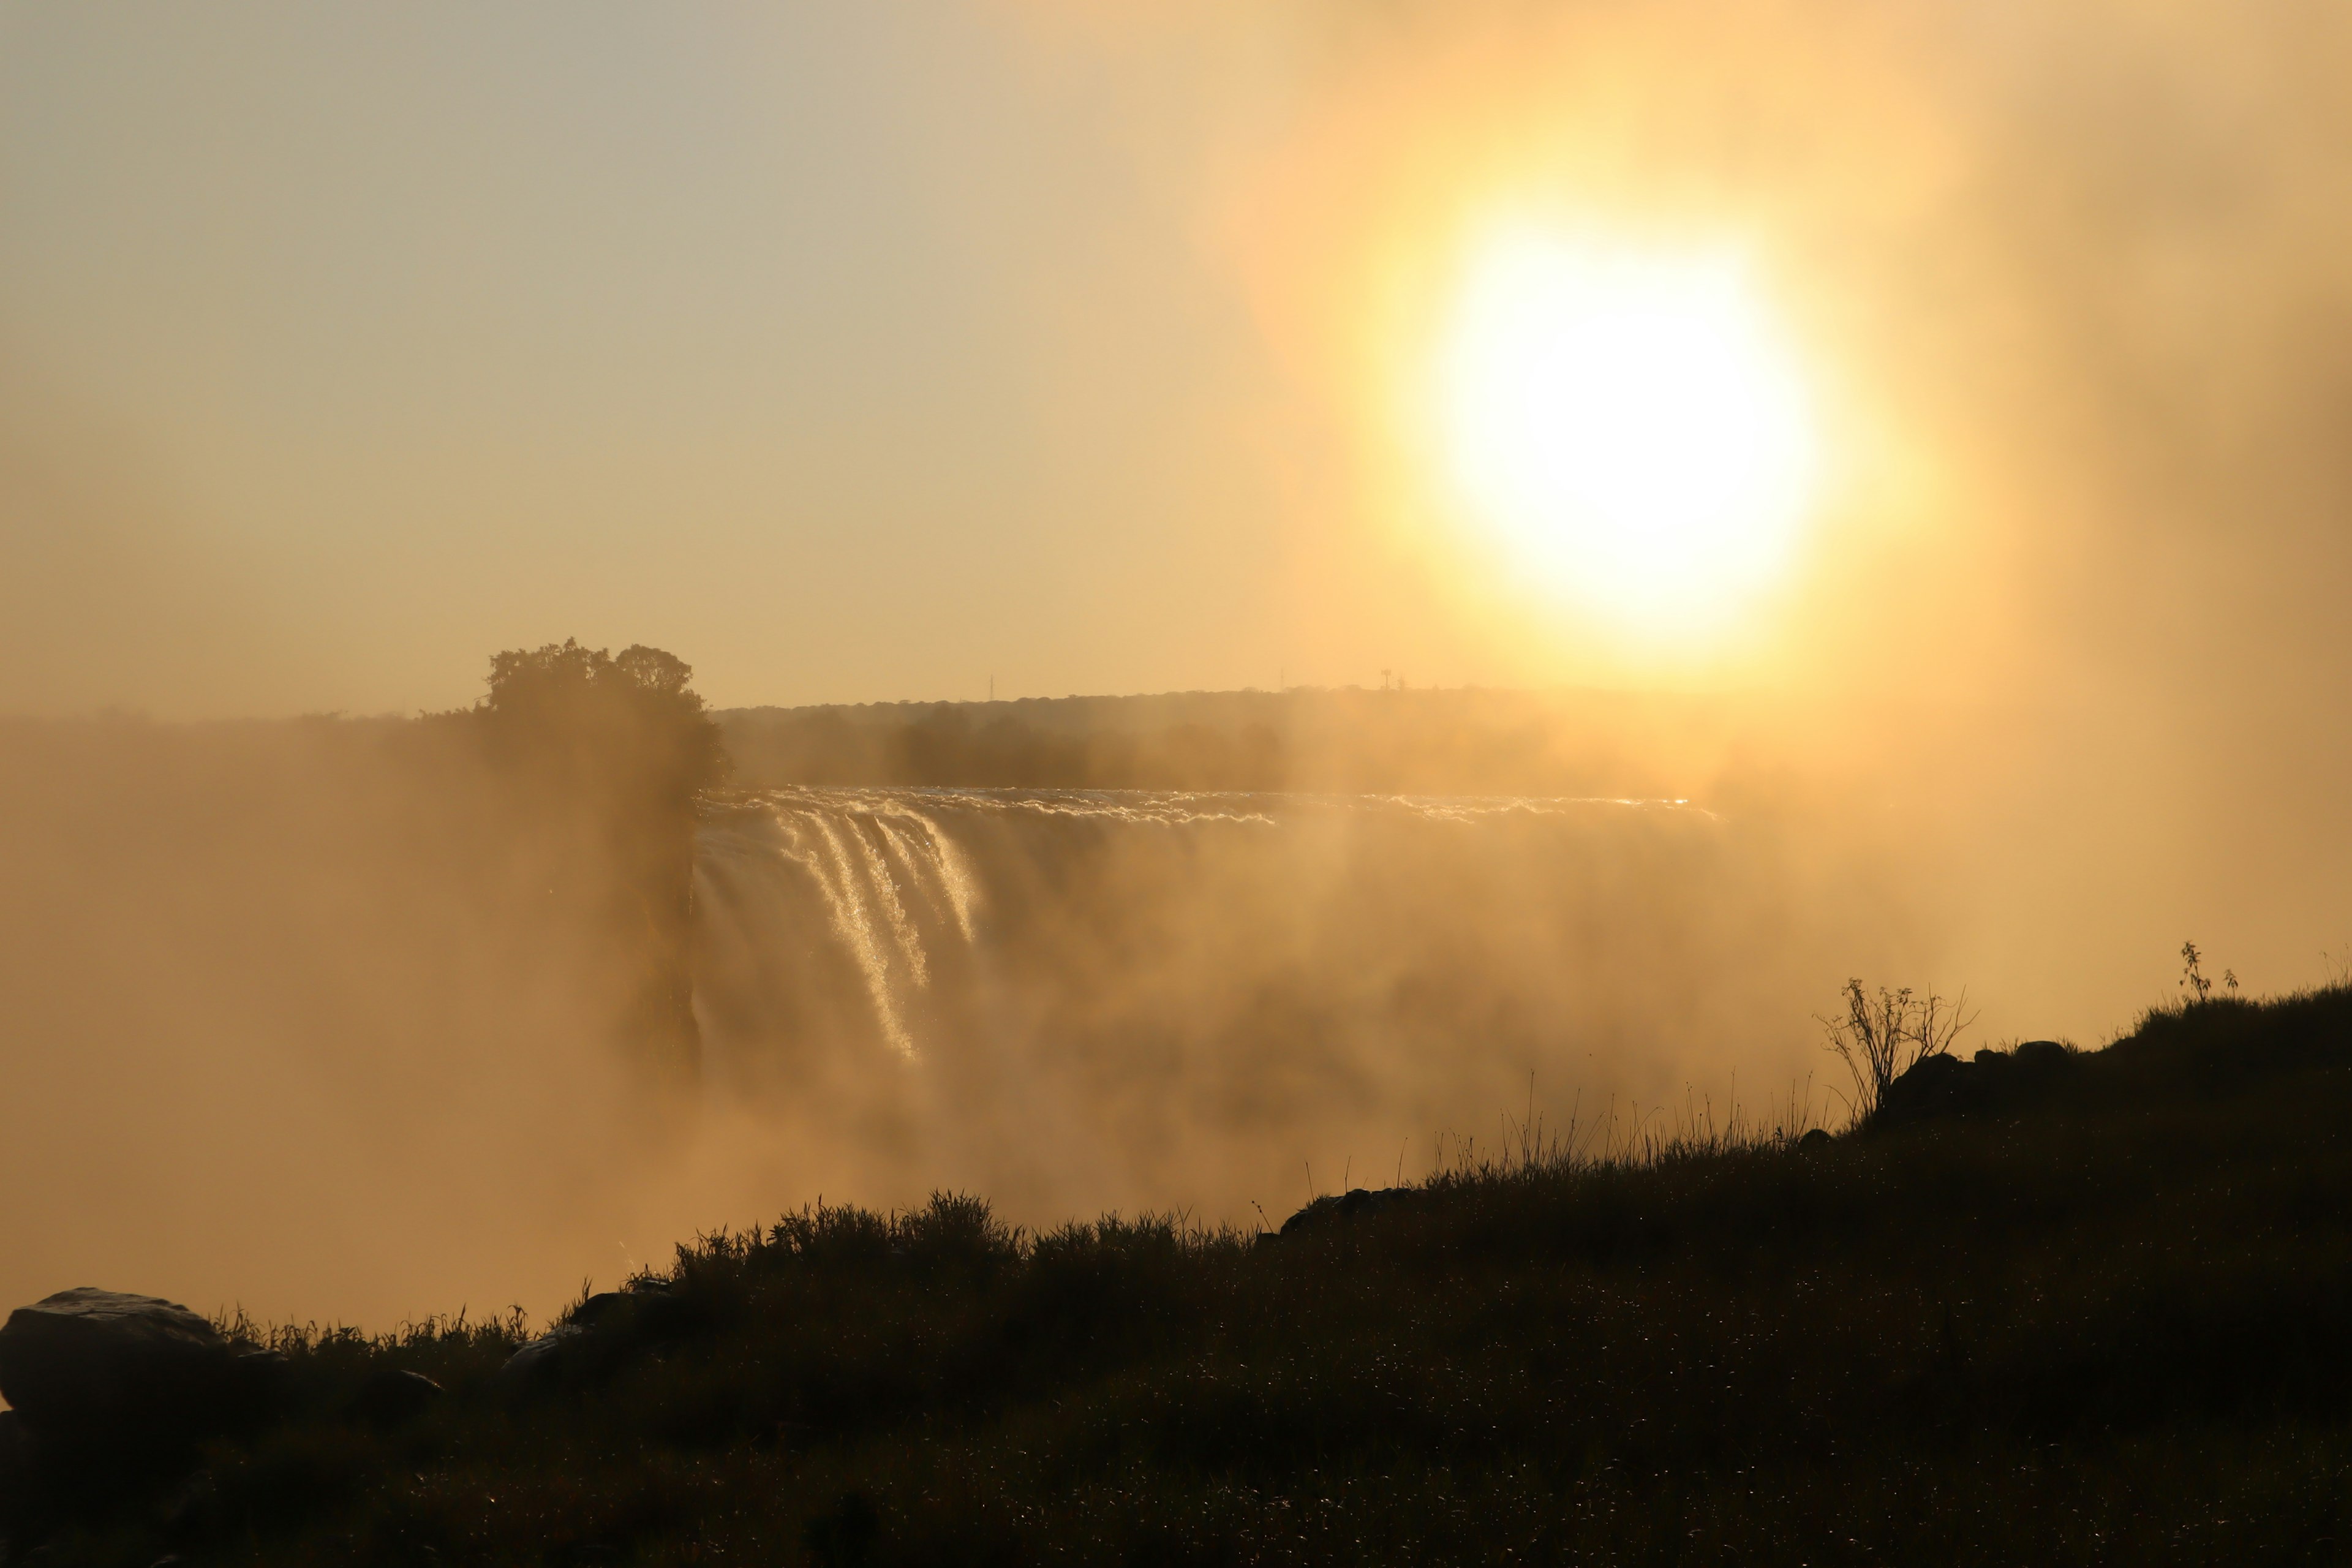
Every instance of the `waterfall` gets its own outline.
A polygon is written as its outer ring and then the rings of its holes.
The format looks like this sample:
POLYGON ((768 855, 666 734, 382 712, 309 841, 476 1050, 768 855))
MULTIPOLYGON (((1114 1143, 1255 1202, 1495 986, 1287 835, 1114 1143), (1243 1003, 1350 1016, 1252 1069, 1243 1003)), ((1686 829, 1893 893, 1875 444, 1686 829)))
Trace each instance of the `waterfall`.
POLYGON ((806 902, 821 910, 833 943, 861 981, 879 1038, 902 1058, 919 1054, 908 1020, 909 998, 931 985, 931 950, 946 940, 968 944, 974 938, 974 879, 946 833, 917 803, 884 791, 793 791, 777 793, 752 805, 708 813, 698 837, 698 877, 705 904, 724 910, 763 897, 787 908, 806 902))
POLYGON ((1387 1055, 1407 1033, 1433 1047, 1446 1021, 1537 1052, 1643 1026, 1667 1037, 1707 1010, 1699 993, 1727 976, 1732 935, 1755 947, 1754 868, 1722 820, 1685 802, 800 787, 739 798, 705 809, 698 863, 706 939, 698 1003, 710 1051, 740 1077, 828 1052, 923 1063, 943 1052, 1010 1051, 1098 1063, 1119 1049, 1212 1057, 1235 1071, 1241 1038, 1289 1022, 1296 1037, 1269 1046, 1328 1053, 1343 1037, 1387 1055))
POLYGON ((1530 1113, 1700 1116, 1727 1112, 1733 1091, 1779 1100, 1817 1064, 1811 1011, 1883 943, 1830 865, 1789 847, 1795 837, 1676 801, 803 787, 711 802, 700 826, 698 873, 702 923, 697 997, 711 1096, 816 1168, 859 1172, 863 1183, 960 1180, 1034 1213, 1195 1201, 1220 1215, 1329 1160, 1335 1179, 1376 1152, 1390 1173, 1426 1160, 1437 1137, 1494 1139, 1530 1113))

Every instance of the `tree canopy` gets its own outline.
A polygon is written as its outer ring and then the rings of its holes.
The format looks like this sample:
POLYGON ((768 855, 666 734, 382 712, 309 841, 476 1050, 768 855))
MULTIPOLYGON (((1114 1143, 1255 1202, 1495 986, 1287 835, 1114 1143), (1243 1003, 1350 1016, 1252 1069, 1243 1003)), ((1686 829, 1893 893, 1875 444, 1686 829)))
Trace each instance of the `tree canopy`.
POLYGON ((531 649, 513 649, 493 655, 487 695, 474 710, 506 759, 579 785, 600 786, 637 798, 660 797, 683 805, 696 791, 722 782, 729 768, 719 729, 690 684, 692 667, 667 651, 635 644, 614 655, 569 640, 531 649))

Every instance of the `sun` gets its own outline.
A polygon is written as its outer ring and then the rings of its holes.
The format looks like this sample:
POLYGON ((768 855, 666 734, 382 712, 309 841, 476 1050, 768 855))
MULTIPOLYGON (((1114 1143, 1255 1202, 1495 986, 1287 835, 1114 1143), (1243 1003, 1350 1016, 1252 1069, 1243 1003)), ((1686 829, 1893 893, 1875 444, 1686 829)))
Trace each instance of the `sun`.
POLYGON ((1787 571, 1815 485, 1818 454, 1812 410, 1798 359, 1736 256, 1645 252, 1557 233, 1522 230, 1490 237, 1467 268, 1440 354, 1440 416, 1451 483, 1474 518, 1504 545, 1507 560, 1543 588, 1621 633, 1644 639, 1696 639, 1720 630, 1787 571))

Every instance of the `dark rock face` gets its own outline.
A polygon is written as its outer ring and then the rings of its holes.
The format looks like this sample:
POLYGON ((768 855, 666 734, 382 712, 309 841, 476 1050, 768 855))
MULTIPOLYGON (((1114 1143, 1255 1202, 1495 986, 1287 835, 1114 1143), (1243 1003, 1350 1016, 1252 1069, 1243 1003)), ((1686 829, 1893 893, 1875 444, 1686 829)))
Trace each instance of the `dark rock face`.
POLYGON ((0 1391, 41 1443, 65 1445, 166 1442, 197 1433, 247 1400, 238 1354, 209 1322, 181 1305, 153 1298, 78 1287, 13 1312, 0 1330, 0 1391))
POLYGON ((0 1529, 23 1511, 35 1480, 32 1439, 20 1414, 10 1410, 0 1412, 0 1529))
POLYGON ((346 1417, 379 1431, 389 1431, 417 1418, 442 1397, 442 1385, 420 1373, 406 1370, 383 1369, 371 1375, 344 1409, 346 1417))
POLYGON ((1945 1054, 1922 1058, 1890 1085, 1873 1122, 1877 1125, 1901 1125, 1953 1117, 1980 1117, 2010 1115, 2069 1081, 2080 1063, 2078 1054, 2060 1042, 2041 1040, 2022 1043, 2012 1051, 1979 1050, 1969 1063, 1945 1054))
POLYGON ((1336 1223, 1347 1222, 1411 1204, 1422 1197, 1419 1190, 1404 1187, 1373 1190, 1356 1188, 1342 1194, 1320 1196, 1285 1220, 1278 1234, 1286 1237, 1336 1223))
POLYGON ((286 1398, 289 1366, 277 1352, 240 1350, 203 1318, 175 1303, 152 1297, 79 1287, 16 1310, 0 1328, 0 1392, 15 1408, 0 1414, 0 1562, 11 1561, 61 1525, 152 1513, 156 1501, 186 1478, 201 1442, 219 1433, 257 1426, 275 1415, 286 1398))
POLYGON ((284 1407, 292 1378, 291 1363, 280 1352, 250 1349, 235 1356, 230 1389, 217 1414, 221 1428, 248 1428, 271 1419, 284 1407))
POLYGON ((643 1286, 589 1296, 547 1333, 520 1346, 498 1373, 498 1382, 511 1396, 535 1393, 555 1386, 593 1384, 613 1374, 625 1362, 639 1352, 688 1337, 704 1325, 693 1300, 657 1287, 643 1286))
POLYGON ((1969 1065, 1951 1056, 1939 1054, 1921 1058, 1887 1087, 1879 1108, 1879 1121, 1889 1122, 1914 1121, 1979 1109, 1985 1080, 1969 1065))
POLYGON ((496 1383, 511 1395, 539 1391, 553 1383, 565 1364, 566 1352, 586 1340, 587 1330, 572 1324, 562 1324, 519 1347, 499 1370, 496 1383))
MULTIPOLYGON (((2033 1070, 2046 1070, 2069 1061, 2075 1053, 2061 1042, 2049 1040, 2021 1042, 2010 1056, 2010 1061, 2014 1067, 2033 1070)), ((1985 1058, 2000 1059, 2002 1053, 1979 1051, 1978 1055, 1979 1065, 1986 1065, 1985 1058)))

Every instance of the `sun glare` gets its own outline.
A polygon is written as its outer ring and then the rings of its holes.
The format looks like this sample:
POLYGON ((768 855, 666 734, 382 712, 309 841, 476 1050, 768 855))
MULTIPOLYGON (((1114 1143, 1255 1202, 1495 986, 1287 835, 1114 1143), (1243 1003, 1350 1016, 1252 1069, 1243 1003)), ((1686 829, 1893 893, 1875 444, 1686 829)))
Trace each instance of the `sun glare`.
POLYGON ((1519 233, 1489 242, 1471 266, 1444 343, 1441 391, 1446 452, 1460 497, 1517 563, 1550 591, 1625 634, 1643 638, 1695 638, 1719 628, 1786 570, 1813 487, 1817 446, 1809 402, 1794 355, 1736 258, 1617 250, 1557 235, 1519 233))

